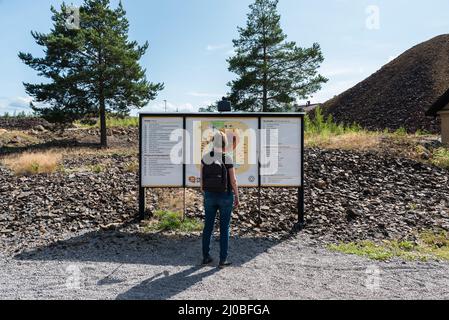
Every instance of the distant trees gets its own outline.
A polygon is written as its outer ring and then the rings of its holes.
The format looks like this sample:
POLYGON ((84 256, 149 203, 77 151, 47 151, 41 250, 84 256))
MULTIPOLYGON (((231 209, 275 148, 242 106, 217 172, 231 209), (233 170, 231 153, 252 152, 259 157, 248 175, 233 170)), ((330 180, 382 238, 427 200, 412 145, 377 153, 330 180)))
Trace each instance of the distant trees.
POLYGON ((52 122, 66 123, 75 121, 89 115, 98 115, 100 119, 101 135, 101 145, 107 148, 106 119, 107 112, 126 116, 132 108, 141 108, 156 97, 157 93, 164 88, 164 84, 148 82, 145 71, 138 62, 148 49, 148 43, 141 45, 128 39, 129 23, 126 17, 126 13, 121 3, 114 9, 110 8, 110 0, 85 0, 79 11, 79 28, 73 28, 67 25, 72 13, 64 3, 59 11, 51 6, 53 25, 51 32, 47 34, 31 32, 37 44, 44 48, 45 57, 37 58, 28 53, 19 52, 19 57, 24 63, 37 71, 39 75, 47 78, 48 82, 35 84, 24 83, 26 91, 40 105, 32 104, 32 108, 36 114, 52 122))
POLYGON ((232 90, 229 96, 235 110, 252 112, 259 111, 268 112, 289 111, 296 100, 304 98, 319 90, 327 80, 316 71, 324 60, 319 44, 315 43, 311 48, 300 48, 293 42, 286 41, 287 37, 283 32, 280 25, 280 16, 277 11, 278 0, 257 0, 251 5, 246 27, 238 29, 240 35, 239 39, 233 41, 236 54, 228 60, 230 71, 236 73, 238 78, 228 84, 232 90))

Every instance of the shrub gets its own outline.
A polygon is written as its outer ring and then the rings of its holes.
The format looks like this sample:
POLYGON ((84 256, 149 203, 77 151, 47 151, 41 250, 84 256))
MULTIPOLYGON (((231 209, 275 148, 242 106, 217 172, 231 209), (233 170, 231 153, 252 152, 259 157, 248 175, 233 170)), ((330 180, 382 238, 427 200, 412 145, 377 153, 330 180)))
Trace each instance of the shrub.
POLYGON ((134 162, 130 162, 126 164, 125 169, 126 172, 135 173, 139 171, 139 163, 135 161, 134 162))
POLYGON ((181 213, 169 211, 164 211, 160 210, 162 211, 157 211, 154 215, 154 220, 150 221, 146 229, 146 230, 151 232, 158 231, 156 232, 167 231, 173 231, 190 232, 201 231, 203 227, 202 223, 195 219, 188 218, 184 219, 181 213))
POLYGON ((394 132, 394 135, 402 137, 407 135, 407 130, 403 127, 402 127, 398 129, 394 132))
POLYGON ((92 165, 90 168, 92 172, 98 174, 104 172, 105 168, 100 164, 94 164, 96 165, 92 165))
MULTIPOLYGON (((117 128, 117 127, 121 128, 138 127, 139 125, 139 118, 135 117, 126 117, 122 118, 118 117, 108 117, 107 120, 107 127, 110 128, 117 128)), ((83 128, 98 128, 101 126, 100 125, 99 121, 93 123, 93 121, 91 124, 90 120, 87 120, 83 121, 79 121, 75 122, 75 126, 76 125, 83 128)))
POLYGON ((306 144, 310 147, 319 147, 330 148, 335 147, 343 149, 369 149, 377 146, 379 142, 378 138, 379 134, 375 132, 370 132, 365 130, 359 125, 355 123, 351 125, 336 124, 331 114, 325 119, 321 107, 316 108, 312 117, 308 115, 305 116, 305 136, 306 144))
POLYGON ((433 164, 437 166, 445 168, 449 168, 449 149, 444 148, 440 148, 436 150, 435 150, 433 154, 432 161, 433 164))
POLYGON ((317 107, 314 111, 314 115, 312 118, 308 115, 305 116, 305 132, 307 136, 316 135, 323 135, 327 136, 332 135, 339 135, 349 133, 354 133, 364 131, 358 124, 353 124, 348 126, 343 124, 337 124, 333 119, 332 115, 329 115, 326 120, 321 107, 317 107))

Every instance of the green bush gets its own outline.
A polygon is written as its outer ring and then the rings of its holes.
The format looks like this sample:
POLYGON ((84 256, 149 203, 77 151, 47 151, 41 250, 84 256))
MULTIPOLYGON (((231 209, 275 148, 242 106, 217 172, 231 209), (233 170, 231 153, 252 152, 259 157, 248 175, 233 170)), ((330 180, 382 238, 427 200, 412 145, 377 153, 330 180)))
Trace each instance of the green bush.
POLYGON ((406 136, 407 136, 407 130, 403 127, 402 127, 398 129, 394 132, 394 135, 401 136, 401 137, 406 136))
POLYGON ((314 111, 313 118, 308 115, 305 116, 305 131, 306 135, 320 135, 327 136, 334 135, 332 136, 340 135, 353 132, 360 132, 365 130, 361 126, 355 123, 351 125, 337 124, 334 120, 332 114, 325 118, 321 107, 317 107, 314 111))
POLYGON ((185 232, 186 233, 200 231, 203 229, 203 224, 199 221, 195 219, 188 218, 184 219, 181 213, 169 211, 163 211, 161 210, 154 213, 154 219, 149 223, 146 229, 150 232, 175 231, 185 232))
POLYGON ((435 150, 433 154, 432 161, 433 164, 440 167, 447 168, 449 169, 449 149, 444 148, 440 148, 436 150, 435 150))
MULTIPOLYGON (((107 127, 110 128, 121 128, 138 127, 139 125, 139 118, 137 117, 112 117, 112 116, 107 118, 106 123, 107 121, 107 127)), ((98 121, 94 124, 93 125, 87 124, 82 121, 76 121, 75 124, 76 125, 83 128, 99 128, 100 126, 100 122, 98 121)))

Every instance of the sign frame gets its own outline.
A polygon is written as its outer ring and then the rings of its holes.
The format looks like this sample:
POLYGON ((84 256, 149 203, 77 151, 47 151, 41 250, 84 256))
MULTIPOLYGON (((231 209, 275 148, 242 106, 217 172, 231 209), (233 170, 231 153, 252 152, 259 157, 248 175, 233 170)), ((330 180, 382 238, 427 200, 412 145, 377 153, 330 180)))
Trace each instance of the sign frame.
MULTIPOLYGON (((182 118, 184 132, 185 132, 187 123, 187 118, 258 118, 258 129, 262 130, 262 118, 291 118, 300 119, 301 127, 301 136, 300 140, 301 156, 301 163, 299 164, 301 172, 301 186, 297 187, 287 187, 290 188, 298 188, 298 218, 297 229, 303 229, 305 222, 305 199, 304 186, 305 180, 304 171, 305 167, 304 165, 305 157, 304 153, 305 149, 305 113, 236 113, 238 112, 229 113, 225 112, 221 113, 139 113, 139 177, 139 196, 138 200, 139 204, 139 218, 144 221, 146 212, 146 189, 158 189, 159 187, 148 187, 142 186, 143 180, 143 167, 142 163, 143 147, 142 131, 143 127, 143 122, 145 118, 182 118)), ((186 143, 184 136, 184 148, 183 152, 184 160, 182 172, 183 186, 171 187, 161 187, 167 189, 184 189, 184 204, 185 202, 185 192, 188 187, 186 179, 186 165, 185 161, 186 153, 185 151, 186 143)), ((280 186, 262 186, 261 165, 259 160, 258 170, 259 180, 258 186, 259 192, 259 213, 260 215, 261 193, 261 189, 276 188, 288 188, 280 186)), ((259 136, 258 143, 258 148, 261 152, 261 140, 259 136)))

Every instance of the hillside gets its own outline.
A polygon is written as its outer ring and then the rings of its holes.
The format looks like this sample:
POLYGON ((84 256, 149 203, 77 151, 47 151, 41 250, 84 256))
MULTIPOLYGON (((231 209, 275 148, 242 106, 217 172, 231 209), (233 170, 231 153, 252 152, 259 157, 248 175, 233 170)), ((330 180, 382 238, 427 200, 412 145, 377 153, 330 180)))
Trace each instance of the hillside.
POLYGON ((325 114, 332 114, 337 122, 351 124, 355 122, 368 129, 375 130, 382 130, 386 128, 394 130, 403 127, 412 133, 419 129, 429 131, 434 133, 439 131, 439 124, 437 120, 425 116, 425 112, 449 87, 449 34, 444 34, 413 47, 360 83, 324 104, 325 114))

